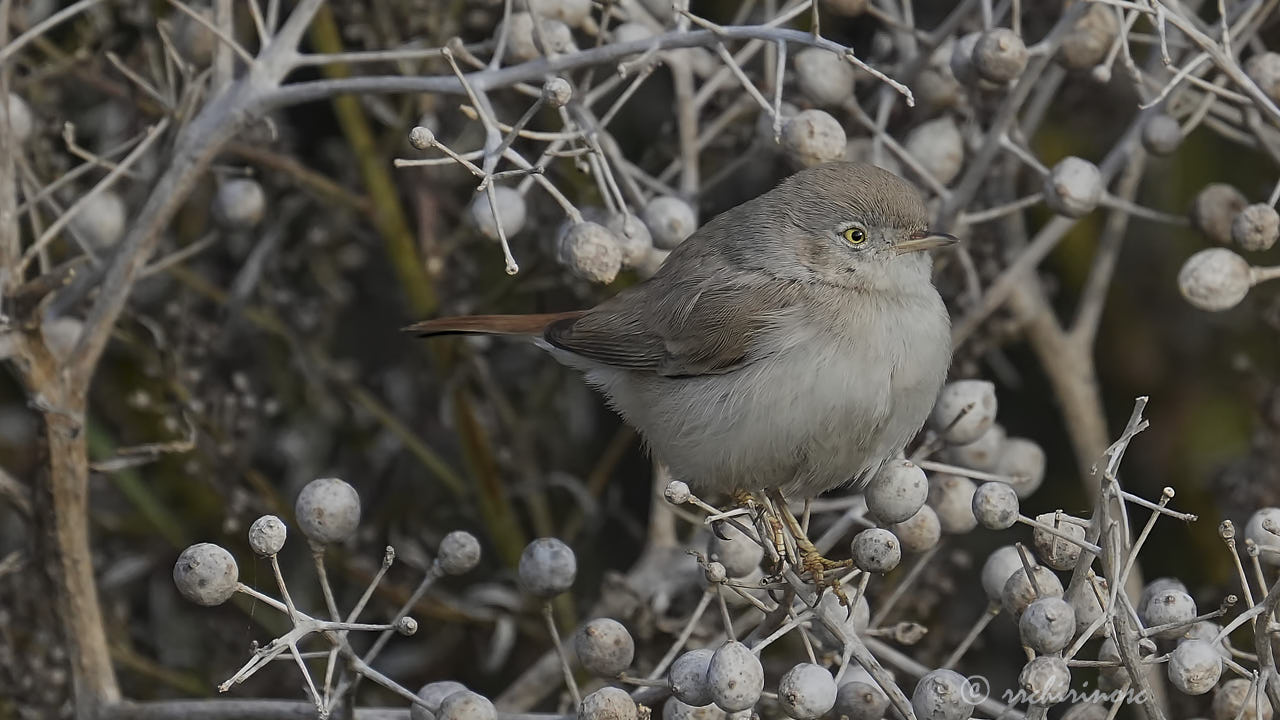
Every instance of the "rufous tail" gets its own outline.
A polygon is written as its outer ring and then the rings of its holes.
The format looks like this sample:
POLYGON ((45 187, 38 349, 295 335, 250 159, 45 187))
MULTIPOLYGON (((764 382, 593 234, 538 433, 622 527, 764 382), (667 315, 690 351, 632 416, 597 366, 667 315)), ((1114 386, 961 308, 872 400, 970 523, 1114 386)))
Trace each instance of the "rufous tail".
POLYGON ((420 337, 463 334, 511 335, 540 336, 549 324, 558 320, 576 318, 582 315, 582 310, 558 313, 505 315, 481 315, 448 317, 422 321, 403 328, 404 332, 413 333, 420 337))

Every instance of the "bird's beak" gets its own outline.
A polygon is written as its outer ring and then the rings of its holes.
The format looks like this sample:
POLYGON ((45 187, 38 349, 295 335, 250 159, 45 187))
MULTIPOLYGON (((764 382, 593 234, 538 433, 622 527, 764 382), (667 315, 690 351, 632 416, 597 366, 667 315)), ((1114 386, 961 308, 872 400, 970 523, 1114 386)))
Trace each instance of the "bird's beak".
POLYGON ((906 240, 895 243, 894 248, 897 254, 913 253, 953 245, 959 241, 956 237, 947 233, 929 230, 913 232, 906 240))

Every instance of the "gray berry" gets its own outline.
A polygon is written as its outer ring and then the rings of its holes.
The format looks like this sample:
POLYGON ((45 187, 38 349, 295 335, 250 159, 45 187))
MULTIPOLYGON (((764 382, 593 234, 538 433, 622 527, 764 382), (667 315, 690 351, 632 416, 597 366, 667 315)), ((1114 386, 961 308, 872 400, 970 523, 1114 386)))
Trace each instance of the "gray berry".
MULTIPOLYGON (((1047 565, 1057 570, 1071 570, 1076 566, 1082 550, 1081 546, 1038 528, 1034 532, 1034 543, 1040 559, 1047 565)), ((1085 528, 1076 522, 1072 522, 1065 516, 1061 517, 1056 513, 1044 513, 1035 518, 1039 523, 1053 528, 1062 534, 1083 541, 1086 535, 1085 528)))
POLYGON ((265 557, 277 554, 284 545, 287 535, 287 529, 284 523, 277 517, 273 515, 265 515, 254 521, 249 530, 249 543, 252 550, 260 556, 265 557))
POLYGON ((1166 113, 1156 113, 1144 125, 1142 129, 1142 142, 1147 151, 1153 154, 1162 156, 1172 154, 1179 146, 1183 139, 1183 133, 1180 125, 1176 119, 1166 113))
POLYGON ((438 681, 423 685, 416 694, 428 707, 424 707, 416 703, 410 706, 410 720, 435 720, 435 716, 444 700, 451 695, 460 692, 467 691, 466 687, 460 683, 453 681, 438 681))
POLYGON ((793 61, 797 82, 802 92, 816 104, 820 106, 837 106, 853 95, 855 80, 854 70, 851 64, 838 54, 819 48, 811 47, 800 51, 795 56, 793 61))
POLYGON ((960 36, 954 42, 949 60, 949 68, 954 78, 960 83, 966 86, 975 87, 979 85, 981 78, 973 64, 973 58, 974 50, 981 36, 978 31, 960 36))
POLYGON ((1251 56, 1244 64, 1244 70, 1247 75, 1272 102, 1280 103, 1280 53, 1270 52, 1263 52, 1251 56))
POLYGON ((1043 190, 1046 204, 1056 213, 1073 218, 1081 217, 1093 211, 1101 200, 1104 189, 1104 183, 1100 171, 1096 165, 1081 158, 1069 156, 1056 164, 1046 177, 1043 190))
POLYGON ((954 671, 946 669, 939 669, 930 672, 923 676, 915 687, 911 702, 918 720, 967 720, 972 714, 974 707, 966 678, 954 671))
POLYGON ((925 504, 916 513, 906 520, 890 525, 889 528, 899 540, 904 551, 911 553, 922 553, 934 547, 939 541, 941 537, 941 527, 939 519, 933 508, 925 504))
POLYGON ((1260 699, 1261 711, 1259 715, 1258 708, 1259 698, 1258 685, 1244 678, 1234 678, 1221 684, 1217 689, 1212 702, 1211 713, 1212 720, 1271 720, 1274 710, 1264 692, 1260 699))
POLYGON ((481 557, 481 548, 478 539, 471 533, 464 531, 452 531, 445 536, 440 543, 437 561, 444 572, 450 575, 459 575, 468 572, 478 564, 481 557))
POLYGON ((838 689, 834 709, 837 717, 846 717, 850 720, 880 720, 884 717, 890 701, 879 687, 863 680, 852 680, 842 683, 838 689))
POLYGON ((519 232, 526 222, 527 210, 525 200, 516 188, 495 184, 493 203, 491 204, 487 191, 474 194, 469 207, 469 216, 472 224, 481 234, 493 240, 500 240, 498 225, 493 212, 493 204, 497 207, 503 233, 509 238, 519 232))
POLYGON ((974 442, 984 434, 994 422, 997 410, 994 384, 984 380, 962 380, 949 383, 943 388, 929 418, 929 424, 948 444, 964 445, 974 442))
POLYGON ((993 602, 1000 602, 1005 584, 1014 573, 1023 568, 1022 562, 1017 547, 1011 545, 999 548, 990 554, 984 564, 981 574, 981 582, 989 600, 993 602))
POLYGON ((789 717, 799 720, 815 720, 830 710, 835 704, 837 688, 831 673, 824 667, 810 663, 802 663, 796 665, 786 672, 779 681, 778 692, 779 701, 789 717))
POLYGON ((9 128, 11 134, 18 144, 24 143, 31 136, 34 126, 34 119, 29 107, 22 98, 15 94, 9 93, 7 99, 7 104, 9 128))
POLYGON ((1223 658, 1214 645, 1203 640, 1188 640, 1179 644, 1170 655, 1167 670, 1170 681, 1178 690, 1189 695, 1199 695, 1207 693, 1215 687, 1221 675, 1222 663, 1223 658))
POLYGON ((1005 429, 998 423, 994 423, 975 441, 962 445, 951 445, 942 449, 941 456, 944 462, 975 470, 987 472, 994 471, 1003 451, 1006 435, 1005 429))
POLYGON ((665 250, 672 250, 697 229, 697 216, 693 207, 682 199, 672 196, 661 196, 651 199, 644 209, 642 218, 648 227, 655 247, 665 250))
POLYGON ((1178 623, 1179 627, 1161 631, 1156 635, 1162 639, 1171 639, 1180 636, 1185 630, 1185 625, 1190 623, 1196 616, 1197 611, 1195 602, 1188 593, 1178 590, 1168 590, 1157 594, 1148 601, 1142 614, 1143 620, 1147 627, 1155 627, 1178 623))
POLYGON ((1025 568, 1020 568, 1009 577, 1001 594, 1003 607, 1015 621, 1020 621, 1023 612, 1036 599, 1044 597, 1062 597, 1064 590, 1058 577, 1048 568, 1041 566, 1033 566, 1032 571, 1035 582, 1034 587, 1029 579, 1025 568))
POLYGON ((1060 597, 1045 597, 1032 602, 1023 613, 1019 621, 1020 636, 1023 644, 1041 655, 1056 653, 1064 649, 1070 642, 1075 632, 1076 622, 1074 608, 1060 597))
MULTIPOLYGON (((527 12, 516 12, 511 15, 507 49, 508 56, 514 60, 522 62, 535 59, 543 54, 539 49, 534 29, 532 15, 527 12)), ((543 16, 540 20, 541 39, 548 54, 563 54, 576 50, 571 29, 564 22, 543 16)))
POLYGON ((1019 515, 1019 504, 1017 494, 1010 485, 1000 482, 986 482, 976 488, 973 495, 971 509, 973 515, 979 524, 988 529, 1001 530, 1009 528, 1017 522, 1019 515))
POLYGON ((621 244, 611 231, 602 225, 591 222, 570 223, 561 234, 557 248, 559 261, 576 275, 592 282, 607 284, 613 281, 622 267, 623 256, 621 244))
POLYGON ((827 627, 828 622, 840 630, 840 634, 847 638, 863 634, 868 628, 870 620, 870 609, 865 594, 859 594, 853 605, 852 613, 833 593, 824 593, 817 606, 817 613, 820 620, 814 623, 812 633, 824 646, 842 651, 845 643, 827 627))
POLYGON ((1208 248, 1195 253, 1184 262, 1177 279, 1180 292, 1190 304, 1202 310, 1214 312, 1226 310, 1236 306, 1244 299, 1252 285, 1252 275, 1249 263, 1232 251, 1224 248, 1208 248))
POLYGON ((496 720, 497 716, 496 709, 488 698, 468 690, 464 690, 448 695, 442 702, 436 720, 496 720))
MULTIPOLYGON (((1066 601, 1072 606, 1076 619, 1076 635, 1084 633, 1104 612, 1098 596, 1089 582, 1081 582, 1067 588, 1065 596, 1066 601)), ((1093 637, 1099 636, 1106 631, 1105 623, 1093 631, 1093 637)), ((1107 590, 1106 580, 1100 578, 1099 581, 1104 597, 1107 590)))
POLYGON ((835 118, 821 110, 811 109, 803 111, 788 119, 782 129, 782 144, 790 159, 796 164, 802 167, 811 167, 824 163, 842 159, 846 149, 846 136, 843 128, 835 118))
POLYGON ((1026 66, 1029 54, 1024 42, 1018 35, 1008 28, 993 28, 982 33, 974 46, 971 58, 973 66, 977 73, 987 80, 1001 85, 1006 84, 1020 76, 1026 66))
POLYGON ((726 720, 727 714, 718 707, 711 703, 701 706, 694 706, 684 702, 677 697, 673 696, 667 699, 663 706, 662 720, 726 720))
POLYGON ((560 77, 553 77, 545 81, 542 87, 542 98, 551 108, 558 108, 566 106, 572 98, 572 88, 568 81, 560 77))
POLYGON ((361 512, 359 496, 351 485, 337 478, 319 478, 308 483, 299 494, 295 504, 295 513, 300 530, 312 542, 320 545, 342 543, 353 535, 359 523, 361 512))
POLYGON ((947 185, 959 175, 965 156, 963 139, 953 118, 949 114, 923 123, 909 132, 904 143, 905 149, 918 163, 927 172, 942 185, 947 185))
POLYGON ((929 490, 928 480, 923 470, 907 460, 893 459, 885 463, 871 480, 864 492, 868 508, 881 522, 888 523, 902 522, 913 516, 927 501, 929 490))
POLYGON ((1232 225, 1236 215, 1249 204, 1243 193, 1227 183, 1209 183, 1194 198, 1190 212, 1191 224, 1213 242, 1220 245, 1228 245, 1232 238, 1232 225))
POLYGON ((851 551, 856 567, 866 572, 875 573, 886 573, 896 568, 901 559, 901 549, 900 542, 892 532, 884 529, 872 528, 859 532, 854 538, 851 544, 851 551))
POLYGON ((1051 655, 1043 655, 1032 660, 1025 665, 1019 676, 1019 685, 1028 696, 1028 700, 1031 704, 1049 706, 1063 701, 1069 692, 1071 675, 1065 660, 1060 657, 1051 655))
POLYGON ((972 508, 976 487, 973 481, 962 476, 946 474, 938 474, 930 478, 928 504, 937 514, 941 529, 946 534, 962 534, 972 531, 978 524, 972 508))
POLYGON ((1280 215, 1271 205, 1261 203, 1248 206, 1239 212, 1233 220, 1231 230, 1232 238, 1236 245, 1245 251, 1258 252, 1269 250, 1280 237, 1280 215))
POLYGON ((622 263, 624 268, 635 268, 645 262, 653 248, 653 242, 649 229, 642 219, 635 215, 627 213, 613 213, 607 221, 606 226, 613 234, 617 240, 622 253, 622 263))
POLYGON ((1244 532, 1244 537, 1252 541, 1263 550, 1258 558, 1264 563, 1272 565, 1280 565, 1280 508, 1268 507, 1257 510, 1250 518, 1246 525, 1244 532))
POLYGON ((1064 36, 1056 58, 1066 68, 1076 70, 1089 70, 1103 61, 1119 31, 1119 24, 1113 7, 1097 4, 1090 4, 1084 13, 1067 32, 1064 36))
POLYGON ((88 198, 69 222, 72 231, 96 250, 107 250, 115 246, 124 233, 127 221, 127 212, 124 202, 118 194, 110 190, 105 190, 88 198))
POLYGON ((583 697, 577 716, 579 720, 637 720, 638 709, 635 702, 626 691, 616 687, 606 686, 583 697))
POLYGON ((735 525, 728 523, 721 523, 717 532, 711 535, 708 549, 710 558, 722 564, 729 576, 736 578, 746 576, 759 566, 764 554, 764 548, 755 540, 741 532, 735 525))
POLYGON ((1038 489, 1044 480, 1046 468, 1046 456, 1039 444, 1029 439, 1017 437, 1008 437, 1002 444, 1000 453, 994 471, 1007 478, 1007 482, 1012 486, 1020 499, 1027 499, 1038 489))
POLYGON ((610 618, 598 618, 590 621, 581 627, 575 636, 574 645, 578 657, 584 669, 598 676, 608 678, 617 677, 631 665, 635 652, 635 643, 627 629, 619 622, 610 618))
POLYGON ((266 197, 262 187, 257 181, 249 178, 234 178, 221 183, 214 198, 213 211, 216 218, 227 227, 235 229, 247 229, 257 225, 263 219, 265 212, 266 197))
POLYGON ((735 712, 751 708, 758 702, 764 686, 764 674, 759 658, 744 644, 730 640, 718 648, 709 662, 706 676, 713 702, 727 712, 735 712))
POLYGON ((691 496, 691 491, 687 484, 682 481, 674 480, 669 482, 664 490, 664 496, 667 501, 675 505, 680 505, 688 502, 691 496))
POLYGON ((200 543, 188 547, 180 555, 174 565, 173 578, 176 587, 187 600, 203 606, 214 606, 222 604, 234 594, 238 585, 238 568, 234 558, 227 550, 213 543, 200 543))
POLYGON ((668 686, 674 696, 690 706, 701 707, 712 703, 713 697, 707 677, 709 666, 715 650, 711 648, 700 648, 685 652, 673 662, 668 672, 668 686))
POLYGON ((574 553, 564 542, 555 538, 539 538, 529 543, 522 553, 518 566, 518 573, 521 584, 526 590, 537 597, 548 599, 564 592, 571 588, 576 576, 576 558, 574 553))

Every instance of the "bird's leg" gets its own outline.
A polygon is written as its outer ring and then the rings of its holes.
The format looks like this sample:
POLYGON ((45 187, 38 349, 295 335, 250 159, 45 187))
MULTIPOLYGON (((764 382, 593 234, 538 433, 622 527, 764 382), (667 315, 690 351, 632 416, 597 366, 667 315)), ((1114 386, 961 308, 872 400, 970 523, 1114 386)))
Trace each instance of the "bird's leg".
POLYGON ((785 539, 785 531, 783 525, 774 512, 769 509, 769 503, 758 500, 752 492, 747 490, 736 490, 731 494, 736 505, 746 508, 751 513, 756 523, 757 532, 764 541, 772 543, 778 563, 774 571, 774 575, 780 573, 784 562, 791 558, 785 539))
POLYGON ((781 490, 773 489, 768 492, 776 507, 782 521, 793 538, 800 556, 797 565, 802 572, 809 572, 819 590, 830 588, 836 595, 843 606, 849 607, 849 601, 837 579, 826 579, 826 573, 851 567, 852 560, 835 561, 824 557, 808 537, 800 523, 791 511, 781 490))

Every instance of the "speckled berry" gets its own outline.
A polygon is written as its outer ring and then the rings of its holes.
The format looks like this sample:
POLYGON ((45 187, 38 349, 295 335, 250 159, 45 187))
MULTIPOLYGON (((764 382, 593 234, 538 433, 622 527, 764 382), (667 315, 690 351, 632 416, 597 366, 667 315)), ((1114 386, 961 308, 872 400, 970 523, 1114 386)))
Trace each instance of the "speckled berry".
POLYGON ((911 698, 912 706, 918 720, 967 720, 973 712, 974 704, 966 678, 955 671, 939 668, 924 675, 917 684, 911 698))
POLYGON ((1056 213, 1073 218, 1079 218, 1093 211, 1101 200, 1106 186, 1097 165, 1079 157, 1069 156, 1055 164, 1046 177, 1043 189, 1046 205, 1056 213))
POLYGON ((464 531, 452 531, 445 536, 440 543, 437 561, 444 572, 450 575, 461 575, 471 570, 478 564, 481 557, 481 548, 478 539, 471 533, 464 531))
POLYGON ((1224 248, 1208 248, 1195 253, 1184 262, 1177 279, 1180 292, 1190 304, 1202 310, 1214 312, 1227 310, 1239 304, 1248 293, 1252 285, 1251 269, 1247 261, 1232 251, 1224 248))
POLYGON ((831 673, 824 667, 810 663, 802 663, 794 666, 783 675, 778 684, 778 699, 788 716, 797 720, 815 720, 831 710, 835 703, 837 688, 831 673))
POLYGON ((1001 530, 1011 527, 1017 522, 1019 515, 1019 504, 1017 495, 1012 486, 1001 482, 986 482, 977 487, 973 495, 971 507, 972 513, 979 524, 988 529, 1001 530))
POLYGON ((613 282, 622 267, 623 256, 621 244, 611 231, 602 225, 592 222, 581 222, 568 225, 561 234, 557 248, 559 262, 576 275, 592 282, 605 284, 613 282))
POLYGON ((729 713, 751 708, 758 702, 764 686, 764 673, 759 659, 744 643, 729 641, 719 647, 714 653, 708 665, 706 679, 714 703, 729 713))
POLYGON ((811 109, 802 111, 787 120, 782 130, 782 144, 792 162, 801 167, 811 167, 824 163, 841 159, 844 155, 846 147, 846 136, 843 128, 834 117, 822 110, 811 109))
MULTIPOLYGON (((1057 570, 1071 570, 1077 565, 1081 552, 1081 546, 1037 527, 1033 536, 1037 553, 1042 562, 1057 570)), ((1053 528, 1061 534, 1079 541, 1085 540, 1086 533, 1084 527, 1069 516, 1060 516, 1056 513, 1044 513, 1035 518, 1039 523, 1053 528)))
POLYGON ((574 552, 561 540, 554 538, 539 538, 529 543, 522 553, 518 566, 518 573, 521 584, 529 593, 541 598, 550 598, 560 594, 571 588, 576 576, 576 558, 574 552))
POLYGON ((1258 685, 1245 678, 1235 678, 1225 681, 1217 688, 1212 702, 1211 713, 1212 720, 1272 720, 1273 709, 1264 691, 1259 699, 1258 685), (1261 706, 1261 713, 1257 712, 1259 702, 1261 706))
POLYGON ((353 535, 359 523, 361 512, 360 499, 355 489, 349 484, 338 478, 319 478, 307 484, 298 495, 295 505, 295 512, 300 531, 313 543, 321 545, 342 543, 353 535))
POLYGON ((1019 621, 1020 636, 1023 644, 1041 655, 1056 653, 1067 647, 1075 633, 1076 622, 1074 609, 1061 597, 1044 597, 1036 600, 1027 606, 1019 621))
POLYGON ((252 228, 262 221, 266 210, 266 195, 260 183, 250 178, 234 178, 222 182, 219 186, 213 202, 214 217, 224 226, 232 229, 241 230, 252 228))
POLYGON ((574 645, 578 658, 584 669, 598 676, 608 678, 616 677, 630 667, 635 655, 635 643, 627 629, 619 621, 609 618, 599 618, 590 621, 581 627, 575 635, 574 645))
POLYGON ((497 716, 496 709, 488 698, 468 690, 464 690, 448 695, 441 703, 440 709, 437 715, 437 720, 496 720, 497 716))
POLYGON ((1048 568, 1041 566, 1033 566, 1032 572, 1035 582, 1034 587, 1029 579, 1025 568, 1017 569, 1007 580, 1001 594, 1001 600, 1004 608, 1016 621, 1020 621, 1023 612, 1034 600, 1045 597, 1063 597, 1064 590, 1058 577, 1048 568))
POLYGON ((901 559, 901 543, 894 534, 888 530, 877 528, 871 528, 859 532, 854 538, 851 544, 851 552, 855 566, 865 572, 876 573, 886 573, 897 567, 901 559))
POLYGON ((459 692, 468 691, 464 685, 455 681, 446 680, 429 683, 421 687, 416 695, 427 707, 415 703, 410 706, 410 720, 434 720, 435 716, 444 700, 451 695, 459 692))
POLYGON ((973 481, 962 476, 947 474, 937 474, 930 479, 928 503, 934 510, 938 517, 941 529, 946 534, 962 534, 972 531, 978 524, 972 508, 976 487, 973 481))
POLYGON ((577 716, 579 720, 636 720, 638 712, 636 703, 625 690, 616 687, 606 686, 583 697, 577 716))
POLYGON ((1065 660, 1055 655, 1043 655, 1032 660, 1025 665, 1019 676, 1019 685, 1026 694, 1031 704, 1049 706, 1063 701, 1069 693, 1071 674, 1065 660))
POLYGON ((1244 532, 1244 537, 1252 541, 1263 550, 1258 558, 1264 563, 1272 565, 1280 565, 1280 508, 1268 507, 1257 510, 1250 518, 1246 525, 1244 532))
POLYGON ((916 513, 906 520, 889 525, 888 529, 898 538, 905 552, 914 553, 922 553, 934 547, 939 541, 941 537, 941 527, 939 519, 935 511, 927 505, 923 505, 916 513))
POLYGON ((981 582, 989 601, 1000 602, 1006 582, 1014 573, 1023 568, 1022 562, 1017 547, 1009 545, 997 549, 990 554, 984 563, 981 574, 981 582))
POLYGON ((251 549, 260 556, 265 557, 277 554, 283 546, 287 537, 287 528, 281 519, 273 515, 265 515, 254 521, 249 530, 248 536, 251 549))
POLYGON ((1212 643, 1201 640, 1188 640, 1179 644, 1170 655, 1167 670, 1168 679, 1180 691, 1189 695, 1200 695, 1208 693, 1216 686, 1221 674, 1223 658, 1212 643))
POLYGON ((1220 245, 1228 245, 1232 238, 1232 225, 1237 214, 1249 204, 1244 195, 1234 187, 1225 183, 1210 183, 1200 190, 1193 200, 1190 212, 1191 224, 1213 242, 1220 245))
POLYGON ((900 459, 893 459, 886 462, 873 477, 864 492, 869 510, 883 523, 895 523, 904 521, 913 516, 927 501, 929 490, 928 480, 923 470, 909 461, 900 459))
POLYGON ((994 384, 984 380, 962 380, 949 383, 943 388, 929 418, 929 425, 947 444, 962 445, 974 442, 984 434, 994 422, 997 410, 994 384))
POLYGON ((1017 437, 1009 437, 1002 443, 1000 454, 997 460, 994 472, 1004 477, 1014 489, 1019 499, 1025 499, 1034 494, 1044 480, 1046 468, 1046 456, 1039 444, 1029 439, 1017 437))
POLYGON ((1280 215, 1271 205, 1260 203, 1247 206, 1233 218, 1231 233, 1233 242, 1241 249, 1252 252, 1268 251, 1280 237, 1280 215))
POLYGON ((211 543, 200 543, 187 547, 177 559, 173 571, 173 579, 176 587, 187 600, 203 606, 214 606, 222 604, 234 594, 238 585, 238 568, 234 558, 226 549, 211 543))
POLYGON ((674 697, 691 706, 701 707, 713 703, 713 697, 707 677, 710 662, 715 652, 714 648, 700 648, 685 652, 673 662, 668 672, 668 686, 674 697))
POLYGON ((971 59, 974 70, 985 79, 991 82, 1003 85, 1019 77, 1026 66, 1029 55, 1026 45, 1020 37, 1009 28, 993 28, 982 33, 973 47, 971 59))

